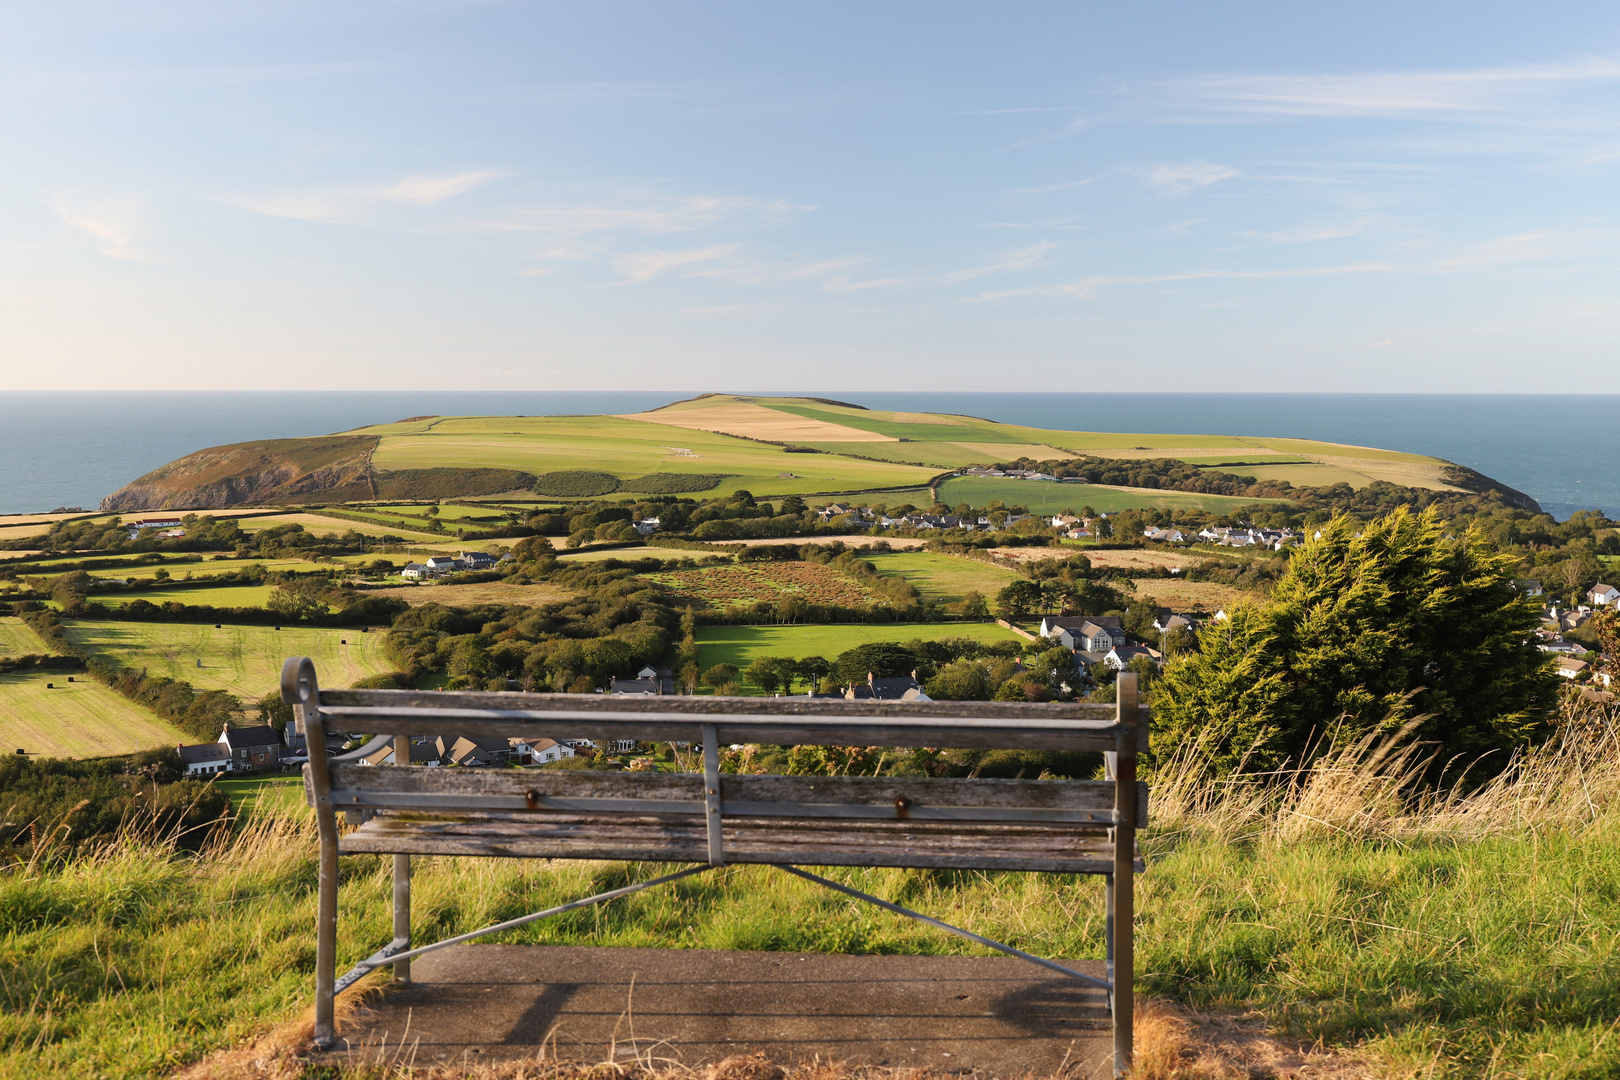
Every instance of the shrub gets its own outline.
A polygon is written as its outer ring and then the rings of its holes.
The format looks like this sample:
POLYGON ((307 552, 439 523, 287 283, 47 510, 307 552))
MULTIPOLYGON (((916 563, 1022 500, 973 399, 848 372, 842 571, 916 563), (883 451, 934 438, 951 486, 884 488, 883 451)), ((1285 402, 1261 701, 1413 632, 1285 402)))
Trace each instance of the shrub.
POLYGON ((615 477, 606 473, 584 470, 562 470, 541 475, 535 483, 533 489, 537 494, 550 497, 593 497, 611 494, 619 490, 621 482, 615 477))
POLYGON ((516 470, 487 468, 429 468, 383 471, 376 473, 377 496, 384 499, 434 499, 478 496, 528 489, 537 482, 533 474, 516 470))
POLYGON ((675 494, 707 491, 717 487, 722 480, 729 478, 733 474, 697 474, 656 473, 623 481, 619 488, 626 491, 651 494, 675 494))

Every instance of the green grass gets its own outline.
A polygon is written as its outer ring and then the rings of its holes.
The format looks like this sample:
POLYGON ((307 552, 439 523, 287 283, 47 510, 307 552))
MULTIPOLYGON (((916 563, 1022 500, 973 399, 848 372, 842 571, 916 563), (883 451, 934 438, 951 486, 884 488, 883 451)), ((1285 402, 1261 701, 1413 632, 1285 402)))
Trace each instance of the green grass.
POLYGON ((382 653, 383 634, 361 634, 358 629, 311 628, 227 625, 217 630, 210 624, 149 623, 84 620, 71 623, 66 631, 70 640, 113 657, 126 666, 190 682, 200 690, 224 690, 248 701, 256 700, 278 688, 282 663, 291 656, 310 656, 323 686, 346 688, 359 679, 394 669, 382 653))
POLYGON ((272 775, 232 776, 217 778, 212 782, 229 796, 234 811, 243 814, 261 813, 276 814, 297 813, 304 802, 304 783, 300 774, 272 775))
POLYGON ((87 571, 92 577, 120 579, 133 578, 152 578, 157 569, 167 569, 174 581, 188 580, 188 575, 199 577, 261 567, 270 572, 309 572, 320 568, 320 564, 300 558, 258 559, 208 559, 201 562, 176 564, 164 566, 153 565, 107 568, 87 571))
POLYGON ((706 668, 719 663, 730 663, 744 669, 756 656, 783 656, 796 658, 817 655, 830 660, 850 648, 871 642, 960 637, 980 641, 997 642, 1021 639, 993 623, 952 622, 948 623, 905 623, 777 626, 728 626, 699 628, 696 633, 700 667, 706 668))
POLYGON ((981 509, 997 499, 1008 505, 1021 505, 1036 513, 1057 513, 1069 509, 1078 510, 1088 505, 1099 512, 1110 513, 1126 509, 1157 507, 1168 509, 1194 509, 1223 513, 1268 500, 1170 491, 1108 487, 1093 485, 995 478, 956 477, 938 486, 941 502, 951 505, 966 502, 981 509))
POLYGON ((916 551, 899 551, 888 553, 866 553, 862 556, 872 563, 879 573, 902 577, 911 582, 926 599, 935 599, 950 603, 958 602, 968 591, 977 591, 991 600, 998 591, 1019 577, 1014 571, 988 563, 945 555, 916 551))
MULTIPOLYGON (((74 675, 72 684, 65 673, 14 673, 0 676, 0 752, 9 753, 20 747, 33 754, 51 757, 98 757, 194 741, 190 737, 83 674, 74 675)), ((33 651, 47 652, 42 646, 33 651)))
POLYGON ((1285 481, 1296 487, 1327 486, 1343 483, 1357 489, 1368 486, 1373 478, 1356 470, 1334 465, 1312 463, 1266 465, 1262 464, 1251 465, 1247 464, 1217 468, 1212 471, 1252 476, 1259 481, 1285 481))
MULTIPOLYGON (((1620 771, 1613 729, 1584 753, 1554 754, 1464 803, 1392 799, 1410 777, 1343 756, 1281 791, 1227 788, 1199 809, 1181 798, 1186 777, 1154 775, 1154 817, 1142 840, 1148 870, 1137 880, 1137 993, 1222 1012, 1259 1014, 1270 1026, 1306 1041, 1350 1050, 1382 1075, 1448 1079, 1596 1080, 1620 1074, 1620 982, 1613 976, 1620 958, 1620 771)), ((73 859, 45 859, 0 877, 0 930, 6 937, 6 979, 0 985, 0 1073, 9 1077, 157 1076, 309 1009, 316 843, 306 810, 265 805, 236 839, 190 857, 131 840, 73 859)), ((907 954, 984 954, 975 946, 764 867, 735 866, 487 938, 500 943, 907 954)), ((1101 879, 1048 875, 829 868, 830 878, 1044 956, 1101 959, 1105 920, 1101 879)), ((417 860, 413 894, 416 940, 428 942, 666 871, 659 865, 440 858, 417 860)), ((390 858, 345 857, 338 942, 339 971, 389 939, 390 858)), ((290 792, 294 785, 272 781, 239 793, 290 792)))
POLYGON ((95 594, 94 599, 115 608, 138 599, 144 599, 154 604, 176 601, 184 605, 226 607, 265 607, 271 592, 271 586, 227 585, 202 587, 176 587, 172 586, 95 594))
POLYGON ((15 657, 27 655, 47 655, 51 652, 38 637, 17 617, 0 617, 0 657, 15 657))

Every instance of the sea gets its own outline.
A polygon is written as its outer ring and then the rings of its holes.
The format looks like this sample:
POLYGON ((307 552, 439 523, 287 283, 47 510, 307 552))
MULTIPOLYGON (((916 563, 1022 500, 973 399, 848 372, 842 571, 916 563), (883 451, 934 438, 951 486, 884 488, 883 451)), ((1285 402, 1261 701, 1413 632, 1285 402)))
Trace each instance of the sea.
MULTIPOLYGON (((819 391, 788 392, 846 401, 876 409, 964 414, 1010 423, 1066 430, 1293 437, 1428 454, 1467 466, 1529 495, 1558 519, 1585 508, 1620 519, 1620 395, 1087 393, 1012 392, 1008 393, 819 391)), ((60 507, 95 508, 103 497, 159 465, 205 447, 265 438, 315 436, 418 415, 545 415, 637 412, 691 396, 678 391, 630 391, 74 392, 0 392, 0 514, 41 513, 60 507)))

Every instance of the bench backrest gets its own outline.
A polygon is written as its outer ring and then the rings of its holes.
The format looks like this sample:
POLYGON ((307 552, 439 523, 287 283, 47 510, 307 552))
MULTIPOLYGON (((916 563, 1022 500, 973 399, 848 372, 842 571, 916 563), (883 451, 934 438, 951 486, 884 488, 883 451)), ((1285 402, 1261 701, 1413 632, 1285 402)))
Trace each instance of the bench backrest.
POLYGON ((710 819, 713 859, 721 858, 718 830, 722 817, 1062 824, 1077 831, 1113 830, 1127 818, 1132 829, 1147 819, 1147 790, 1135 781, 1134 756, 1147 742, 1148 715, 1136 702, 1134 675, 1123 675, 1114 705, 978 702, 898 702, 778 697, 623 696, 380 690, 320 690, 310 661, 289 661, 283 678, 283 696, 294 703, 310 749, 310 802, 353 813, 386 810, 450 814, 542 810, 595 813, 704 815, 710 819), (719 747, 741 743, 1097 751, 1109 755, 1111 781, 728 775, 719 772, 719 747), (398 754, 414 735, 589 739, 603 746, 620 739, 699 744, 703 752, 704 774, 474 768, 402 768, 358 763, 392 739, 398 754), (382 734, 360 750, 328 759, 323 736, 330 730, 382 734))

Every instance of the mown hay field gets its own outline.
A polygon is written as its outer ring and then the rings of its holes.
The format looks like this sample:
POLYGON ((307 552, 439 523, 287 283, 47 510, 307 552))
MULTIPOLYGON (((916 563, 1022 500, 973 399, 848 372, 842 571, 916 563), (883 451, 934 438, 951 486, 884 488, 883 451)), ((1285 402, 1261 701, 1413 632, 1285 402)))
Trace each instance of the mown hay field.
POLYGON ((51 651, 18 617, 0 617, 0 657, 15 657, 27 655, 49 655, 51 651))
POLYGON ((319 536, 338 535, 351 531, 367 536, 401 535, 410 541, 436 535, 427 531, 425 525, 413 528, 406 525, 385 525, 372 522, 362 522, 325 516, 314 513, 296 512, 247 519, 241 522, 242 531, 250 533, 288 524, 300 524, 310 534, 319 536))
POLYGON ((0 674, 0 752, 10 753, 21 748, 31 755, 83 758, 113 755, 194 741, 188 736, 84 674, 74 675, 72 684, 65 673, 27 673, 0 674))
POLYGON ((730 663, 744 669, 757 656, 804 658, 808 656, 820 656, 829 660, 856 646, 876 642, 903 642, 914 639, 935 640, 954 637, 986 642, 1023 641, 1018 637, 995 623, 972 622, 916 623, 700 627, 696 632, 700 667, 706 668, 719 663, 730 663))
POLYGON ((773 602, 794 597, 816 605, 855 606, 871 602, 873 594, 854 579, 820 564, 804 562, 742 564, 670 571, 644 575, 674 591, 677 606, 684 600, 696 601, 700 607, 715 608, 751 604, 760 601, 773 602))
POLYGON ((278 689, 282 663, 291 656, 312 657, 323 685, 345 688, 362 678, 394 669, 382 653, 383 634, 343 629, 225 625, 218 629, 209 624, 127 622, 79 620, 66 625, 69 640, 114 658, 127 667, 146 670, 152 675, 185 680, 201 690, 225 690, 250 703, 278 689))
POLYGON ((1019 577, 1013 570, 992 564, 955 556, 916 551, 898 552, 886 553, 864 552, 863 556, 882 574, 901 577, 910 582, 926 598, 952 603, 960 601, 967 592, 975 591, 990 599, 1001 589, 1019 577))

